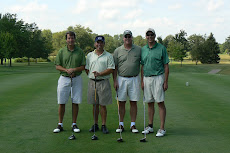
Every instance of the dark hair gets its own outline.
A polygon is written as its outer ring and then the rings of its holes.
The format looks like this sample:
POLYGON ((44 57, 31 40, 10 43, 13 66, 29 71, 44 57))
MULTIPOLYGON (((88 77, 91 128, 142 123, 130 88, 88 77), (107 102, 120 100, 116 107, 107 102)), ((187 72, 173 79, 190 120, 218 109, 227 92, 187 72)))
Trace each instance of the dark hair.
POLYGON ((67 36, 69 33, 70 36, 74 36, 74 39, 76 37, 75 33, 73 31, 70 31, 66 32, 66 33, 65 37, 67 41, 67 36))

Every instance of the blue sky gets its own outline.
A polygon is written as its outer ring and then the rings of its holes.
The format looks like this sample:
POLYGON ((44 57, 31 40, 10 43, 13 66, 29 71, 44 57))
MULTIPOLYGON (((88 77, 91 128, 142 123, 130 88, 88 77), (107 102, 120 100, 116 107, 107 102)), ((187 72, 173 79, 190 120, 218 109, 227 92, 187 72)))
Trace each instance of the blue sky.
POLYGON ((94 33, 101 34, 108 34, 112 35, 124 33, 122 32, 127 29, 132 31, 134 36, 140 35, 144 36, 146 29, 150 27, 155 29, 157 36, 161 36, 163 39, 170 34, 174 35, 182 29, 186 31, 189 36, 193 34, 208 35, 212 32, 218 43, 223 43, 228 36, 230 36, 230 0, 171 0, 6 0, 1 0, 0 4, 0 13, 4 14, 8 12, 17 14, 18 18, 28 23, 32 23, 34 22, 38 25, 39 29, 49 29, 53 32, 56 32, 65 30, 70 26, 74 26, 79 24, 85 27, 89 27, 94 33))

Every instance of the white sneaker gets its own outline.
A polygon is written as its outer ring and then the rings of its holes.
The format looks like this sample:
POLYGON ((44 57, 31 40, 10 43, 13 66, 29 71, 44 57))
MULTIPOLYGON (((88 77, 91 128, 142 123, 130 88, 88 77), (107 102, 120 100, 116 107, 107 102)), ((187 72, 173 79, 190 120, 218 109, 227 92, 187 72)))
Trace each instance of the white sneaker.
POLYGON ((142 130, 142 134, 146 134, 153 133, 154 132, 153 128, 152 128, 149 126, 147 126, 143 132, 142 130))
POLYGON ((117 130, 116 128, 116 133, 119 133, 124 131, 124 128, 121 124, 118 128, 117 130))
POLYGON ((53 131, 54 133, 58 133, 62 131, 63 131, 63 127, 60 126, 62 125, 58 125, 57 128, 56 127, 53 131))
POLYGON ((78 133, 80 132, 80 129, 76 126, 78 125, 73 125, 71 126, 73 131, 73 132, 78 133))
POLYGON ((166 130, 159 129, 156 135, 156 137, 163 137, 165 135, 166 131, 166 130))
POLYGON ((138 133, 139 132, 138 129, 137 130, 134 124, 130 129, 132 133, 138 133))

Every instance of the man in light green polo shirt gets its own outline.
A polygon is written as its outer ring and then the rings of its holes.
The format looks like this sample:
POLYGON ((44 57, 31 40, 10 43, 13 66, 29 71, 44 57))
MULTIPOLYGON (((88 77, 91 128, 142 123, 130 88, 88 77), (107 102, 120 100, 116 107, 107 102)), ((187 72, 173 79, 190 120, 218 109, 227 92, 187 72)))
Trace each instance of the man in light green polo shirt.
POLYGON ((139 100, 140 94, 140 80, 139 75, 140 69, 141 51, 141 47, 134 45, 132 41, 132 33, 130 30, 126 30, 125 32, 124 30, 123 38, 124 44, 116 49, 113 56, 116 67, 116 68, 113 74, 114 86, 114 87, 117 92, 117 94, 119 102, 119 109, 120 119, 119 128, 115 130, 117 133, 125 131, 124 130, 124 122, 123 122, 125 114, 125 106, 127 99, 127 97, 129 97, 130 103, 130 109, 131 123, 130 128, 132 133, 137 133, 139 132, 136 127, 135 124, 137 113, 137 101, 139 100))
POLYGON ((72 128, 73 132, 80 132, 80 130, 76 124, 76 122, 78 114, 79 107, 78 106, 82 101, 82 79, 80 75, 85 68, 86 61, 84 53, 80 48, 75 45, 75 33, 69 30, 66 34, 66 38, 67 46, 66 46, 59 50, 58 54, 57 54, 55 63, 56 67, 56 69, 60 71, 60 76, 58 81, 57 94, 58 101, 59 107, 58 111, 59 113, 59 120, 58 127, 52 132, 57 133, 63 131, 63 121, 65 110, 65 105, 68 101, 70 93, 71 93, 72 103, 72 128))
POLYGON ((88 131, 93 132, 99 130, 98 124, 99 108, 100 105, 100 111, 102 122, 102 124, 101 129, 104 134, 108 134, 108 130, 106 126, 107 112, 106 106, 110 104, 112 104, 112 97, 111 86, 109 81, 110 75, 113 71, 115 68, 113 57, 111 54, 104 50, 105 42, 105 40, 103 36, 97 36, 95 39, 95 44, 96 49, 88 54, 87 56, 85 69, 87 74, 89 78, 87 98, 89 104, 93 104, 94 124, 90 130, 88 131), (95 97, 96 95, 96 99, 95 101, 95 97))
POLYGON ((143 48, 142 46, 141 61, 142 66, 141 69, 141 86, 144 92, 144 98, 148 105, 149 124, 142 133, 147 133, 145 134, 152 133, 153 131, 153 119, 155 110, 154 107, 154 101, 158 104, 161 123, 160 124, 160 128, 157 133, 156 135, 157 137, 161 137, 165 135, 166 131, 164 126, 165 124, 166 110, 164 102, 165 96, 165 92, 168 88, 168 87, 169 65, 168 67, 169 60, 166 49, 163 45, 158 43, 155 41, 156 35, 154 29, 150 28, 146 31, 147 46, 146 44, 143 48))

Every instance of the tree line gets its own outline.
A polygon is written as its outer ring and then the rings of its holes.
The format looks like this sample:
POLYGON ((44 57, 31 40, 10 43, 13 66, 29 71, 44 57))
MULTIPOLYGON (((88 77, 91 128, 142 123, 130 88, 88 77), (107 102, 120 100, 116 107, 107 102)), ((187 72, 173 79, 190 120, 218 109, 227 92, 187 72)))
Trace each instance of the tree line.
MULTIPOLYGON (((18 20, 16 14, 8 13, 4 15, 0 14, 0 54, 1 64, 3 64, 3 60, 9 59, 11 61, 12 58, 25 57, 28 59, 28 65, 31 58, 41 58, 48 59, 48 56, 55 56, 59 50, 61 48, 66 45, 65 34, 68 31, 74 31, 76 34, 76 44, 84 51, 86 55, 94 49, 94 39, 98 34, 94 33, 90 28, 79 25, 74 26, 69 26, 66 30, 59 32, 52 33, 50 29, 44 30, 40 30, 35 23, 29 24, 21 20, 18 20)), ((195 34, 188 36, 185 30, 180 30, 177 34, 173 35, 169 35, 162 40, 162 37, 157 37, 157 42, 163 44, 167 49, 170 58, 177 61, 180 61, 182 67, 182 63, 185 57, 190 56, 193 61, 198 62, 211 64, 214 63, 219 63, 220 59, 218 55, 220 53, 229 53, 230 49, 230 35, 223 44, 218 44, 215 39, 211 32, 209 36, 203 35, 199 35, 195 34)), ((103 35, 106 41, 105 50, 111 53, 118 47, 123 44, 123 35, 119 34, 112 36, 108 34, 103 35)), ((139 46, 143 46, 147 43, 145 38, 140 35, 133 37, 133 43, 139 46)))

